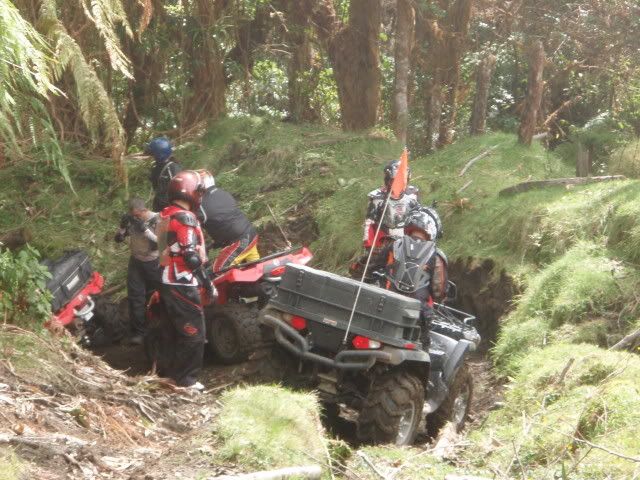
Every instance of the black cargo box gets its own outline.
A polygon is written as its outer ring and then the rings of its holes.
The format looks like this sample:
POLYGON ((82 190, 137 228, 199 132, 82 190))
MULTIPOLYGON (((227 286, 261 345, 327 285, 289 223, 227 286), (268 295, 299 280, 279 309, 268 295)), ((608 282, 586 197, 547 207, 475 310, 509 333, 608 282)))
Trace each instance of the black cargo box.
POLYGON ((45 260, 42 262, 48 269, 52 276, 52 278, 48 280, 46 285, 53 295, 52 306, 52 311, 56 312, 66 305, 78 292, 84 288, 92 277, 93 271, 89 258, 86 252, 82 251, 66 251, 62 257, 54 261, 50 260, 45 260))
MULTIPOLYGON (((287 265, 276 295, 269 303, 272 307, 342 331, 346 330, 357 292, 359 282, 345 277, 299 265, 287 265)), ((420 301, 370 285, 365 284, 362 288, 350 330, 351 333, 365 336, 391 345, 402 346, 408 342, 418 343, 420 335, 419 323, 420 301)))

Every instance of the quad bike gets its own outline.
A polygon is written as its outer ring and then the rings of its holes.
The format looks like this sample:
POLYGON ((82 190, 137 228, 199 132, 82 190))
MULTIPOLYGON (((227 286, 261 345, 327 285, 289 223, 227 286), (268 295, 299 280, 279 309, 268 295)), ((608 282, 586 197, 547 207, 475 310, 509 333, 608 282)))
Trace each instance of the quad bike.
POLYGON ((464 363, 466 354, 476 348, 480 338, 472 325, 473 317, 443 305, 434 305, 439 331, 429 330, 429 348, 423 348, 419 321, 421 305, 419 301, 372 285, 363 284, 351 324, 349 320, 359 283, 354 280, 302 266, 289 265, 275 294, 260 315, 261 322, 272 332, 272 347, 261 364, 262 375, 271 381, 280 381, 288 385, 316 389, 328 415, 338 415, 342 405, 357 412, 356 432, 359 440, 368 443, 394 443, 398 445, 410 445, 423 426, 426 416, 427 432, 433 435, 447 421, 452 421, 458 430, 462 429, 468 414, 472 391, 472 382, 464 363))
POLYGON ((45 260, 41 263, 48 268, 51 277, 45 285, 53 297, 51 304, 53 315, 50 321, 64 326, 80 339, 81 344, 88 347, 95 347, 105 345, 120 340, 126 333, 128 326, 119 313, 117 305, 100 296, 104 285, 104 279, 100 273, 93 270, 88 255, 83 251, 66 251, 58 260, 45 260))
MULTIPOLYGON (((305 246, 273 254, 255 261, 232 266, 214 273, 208 272, 219 295, 213 303, 207 299, 206 292, 202 292, 205 308, 205 319, 207 343, 217 359, 223 364, 233 364, 246 360, 262 343, 262 336, 258 315, 260 309, 264 307, 274 293, 287 264, 304 265, 311 260, 312 254, 305 246)), ((157 353, 171 342, 172 328, 166 314, 159 292, 155 292, 148 303, 147 312, 148 332, 145 338, 145 349, 148 357, 152 362, 156 362, 162 357, 157 353)), ((157 365, 161 371, 163 365, 157 365)))

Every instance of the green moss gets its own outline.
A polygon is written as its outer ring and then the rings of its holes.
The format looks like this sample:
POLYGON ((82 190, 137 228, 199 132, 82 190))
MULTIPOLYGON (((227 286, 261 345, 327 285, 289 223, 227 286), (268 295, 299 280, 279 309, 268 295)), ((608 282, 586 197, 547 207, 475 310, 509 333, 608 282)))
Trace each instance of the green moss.
POLYGON ((530 278, 525 293, 518 299, 515 310, 509 314, 503 324, 494 352, 497 364, 507 372, 512 372, 517 359, 526 353, 529 348, 542 346, 555 341, 578 341, 589 337, 591 331, 601 332, 605 328, 602 322, 593 323, 588 320, 605 313, 610 309, 633 298, 633 292, 637 283, 637 275, 630 271, 619 262, 607 257, 605 249, 593 244, 579 242, 557 260, 544 268, 530 278), (566 327, 566 324, 581 324, 586 322, 587 326, 583 329, 566 327), (619 285, 624 278, 625 288, 619 285))
POLYGON ((514 448, 518 447, 519 459, 530 478, 551 478, 559 472, 560 460, 585 457, 576 469, 575 478, 606 478, 597 476, 605 471, 608 464, 614 465, 612 478, 631 478, 635 467, 633 462, 624 462, 608 454, 603 455, 577 440, 583 439, 635 458, 640 457, 640 446, 637 442, 636 430, 640 416, 640 359, 630 354, 605 351, 591 345, 557 344, 542 348, 535 348, 516 362, 513 381, 506 395, 504 408, 491 414, 482 429, 471 434, 472 446, 466 456, 483 455, 488 465, 503 471, 510 466, 512 475, 519 475, 519 468, 514 459, 514 448), (500 444, 503 448, 489 448, 489 438, 493 445, 500 444), (563 371, 569 365, 564 378, 560 378, 563 371))
POLYGON ((326 465, 327 447, 319 417, 318 402, 312 393, 296 393, 274 386, 254 386, 227 391, 222 397, 222 407, 216 423, 216 435, 223 442, 216 454, 223 460, 234 462, 248 469, 267 469, 315 463, 326 465))
POLYGON ((0 480, 22 480, 27 478, 27 470, 23 463, 17 457, 12 450, 5 448, 0 448, 0 480))
MULTIPOLYGON (((443 479, 447 474, 490 476, 488 471, 469 466, 456 466, 440 461, 423 449, 417 448, 402 448, 390 446, 377 446, 373 447, 366 447, 361 450, 369 461, 373 463, 380 472, 388 477, 399 480, 428 479, 443 479)), ((375 478, 375 474, 361 455, 354 455, 348 465, 349 471, 354 473, 360 478, 375 478)))

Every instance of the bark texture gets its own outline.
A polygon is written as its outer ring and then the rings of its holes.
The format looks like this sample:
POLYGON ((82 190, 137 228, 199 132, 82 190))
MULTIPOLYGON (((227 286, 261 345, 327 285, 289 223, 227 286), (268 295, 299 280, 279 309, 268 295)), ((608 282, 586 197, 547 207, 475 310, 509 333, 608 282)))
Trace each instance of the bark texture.
POLYGON ((452 0, 448 2, 442 2, 441 8, 446 9, 446 14, 442 18, 429 11, 423 11, 417 21, 425 47, 423 51, 423 64, 428 80, 425 85, 427 91, 425 103, 425 144, 428 151, 452 143, 454 136, 458 110, 460 89, 460 71, 462 56, 466 48, 473 0, 452 0))
POLYGON ((486 129, 486 123, 488 100, 492 77, 496 62, 496 57, 491 54, 484 57, 478 66, 476 76, 476 90, 474 98, 470 123, 470 133, 473 135, 480 135, 485 133, 486 129))
POLYGON ((369 128, 375 125, 377 119, 381 96, 381 75, 379 61, 379 38, 381 19, 381 0, 352 0, 349 7, 349 19, 346 25, 337 16, 332 0, 302 0, 303 7, 311 13, 319 36, 327 51, 337 85, 343 128, 347 130, 359 130, 369 128))
POLYGON ((401 143, 406 144, 407 136, 409 114, 408 91, 411 52, 414 41, 415 17, 415 12, 410 0, 397 0, 397 5, 395 51, 395 67, 393 113, 394 121, 394 128, 396 136, 401 143))
POLYGON ((187 29, 190 35, 186 40, 185 46, 190 62, 189 70, 191 74, 188 84, 190 93, 185 102, 181 123, 184 128, 205 120, 215 120, 224 114, 226 86, 224 71, 224 58, 222 49, 210 33, 227 8, 227 0, 195 0, 190 13, 194 23, 192 28, 187 29))
POLYGON ((531 145, 532 140, 537 126, 538 118, 541 106, 544 87, 544 79, 543 81, 545 58, 545 54, 543 45, 541 41, 537 40, 532 44, 529 61, 529 73, 526 99, 519 130, 519 142, 525 145, 531 145))
POLYGON ((291 57, 288 68, 289 116, 293 122, 311 122, 319 120, 319 113, 313 108, 311 93, 317 84, 318 80, 318 71, 314 61, 315 55, 313 44, 310 37, 311 20, 309 11, 301 7, 299 0, 287 0, 287 18, 289 25, 287 39, 291 49, 291 57))

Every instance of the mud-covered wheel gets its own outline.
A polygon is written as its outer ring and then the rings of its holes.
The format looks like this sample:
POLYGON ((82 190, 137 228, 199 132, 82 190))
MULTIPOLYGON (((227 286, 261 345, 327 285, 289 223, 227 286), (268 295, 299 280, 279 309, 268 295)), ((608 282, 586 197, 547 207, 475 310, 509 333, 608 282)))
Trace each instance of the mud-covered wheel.
POLYGON ((254 306, 238 304, 228 304, 220 306, 215 306, 207 312, 207 337, 209 346, 217 359, 224 364, 234 364, 247 360, 250 354, 260 347, 262 343, 262 337, 258 315, 258 309, 254 306))
POLYGON ((374 382, 359 414, 357 422, 357 435, 359 440, 366 443, 390 443, 400 446, 411 445, 415 438, 421 419, 424 403, 424 386, 418 377, 408 372, 397 371, 385 374, 377 378, 374 382))
POLYGON ((256 380, 262 383, 273 383, 287 385, 295 371, 297 361, 280 348, 276 346, 272 346, 258 352, 255 356, 251 357, 257 362, 256 375, 256 380))
POLYGON ((91 328, 88 328, 89 344, 94 347, 103 346, 118 342, 124 338, 129 331, 130 325, 128 316, 121 315, 119 305, 103 297, 95 297, 94 315, 90 320, 91 328))
POLYGON ((444 425, 448 422, 452 423, 456 432, 460 432, 464 427, 468 417, 473 393, 473 383, 471 375, 466 365, 462 365, 459 369, 449 390, 449 394, 440 407, 434 412, 427 416, 427 433, 432 437, 436 437, 444 425))

